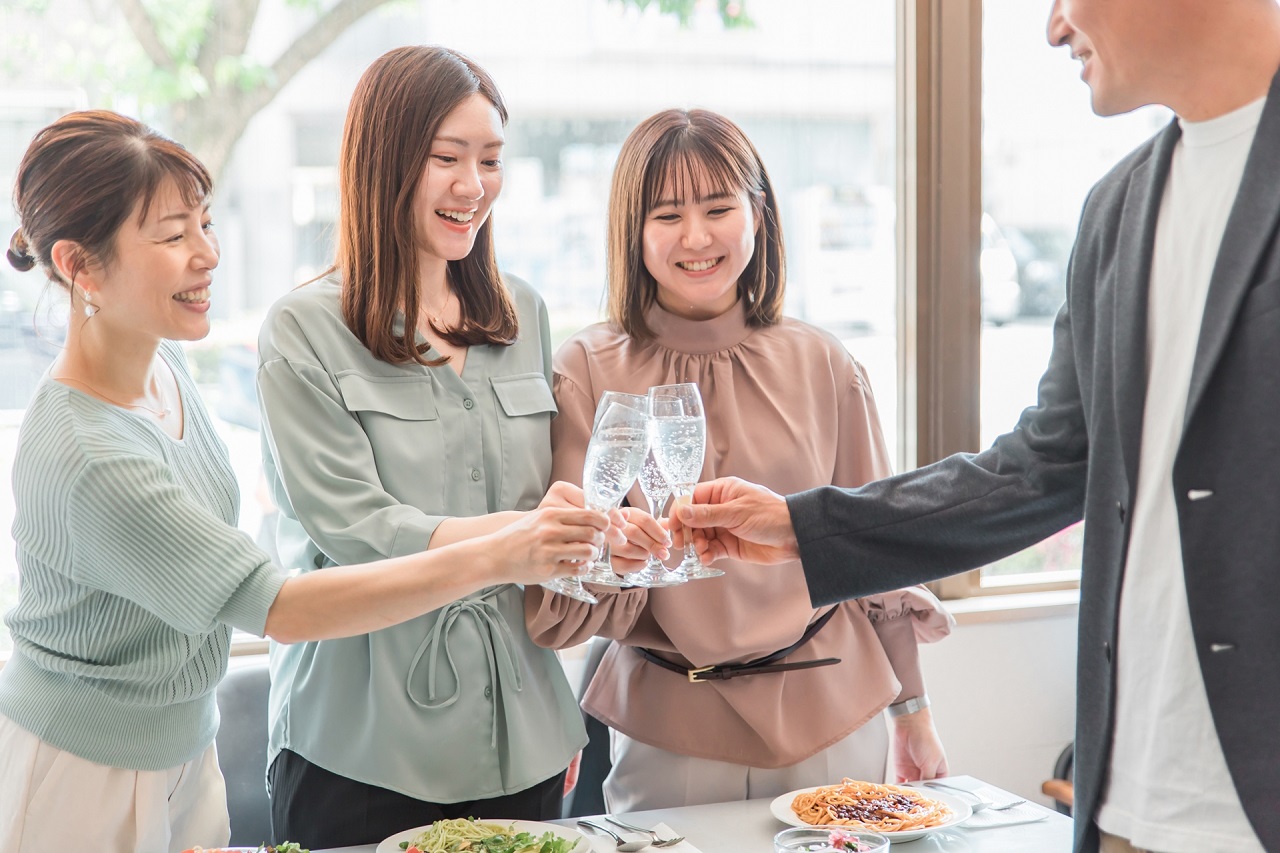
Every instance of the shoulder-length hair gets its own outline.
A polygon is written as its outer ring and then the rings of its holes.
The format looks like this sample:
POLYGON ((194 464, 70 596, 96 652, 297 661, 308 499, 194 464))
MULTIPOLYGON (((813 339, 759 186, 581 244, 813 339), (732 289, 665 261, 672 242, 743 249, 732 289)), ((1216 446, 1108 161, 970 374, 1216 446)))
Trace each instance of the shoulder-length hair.
POLYGON ((785 250, 774 190, 758 152, 740 128, 727 118, 711 111, 671 109, 657 114, 638 124, 620 148, 611 186, 608 225, 608 317, 631 337, 646 341, 653 336, 643 317, 657 299, 657 284, 643 262, 643 234, 646 218, 661 197, 697 203, 711 194, 745 192, 749 197, 756 226, 753 256, 738 280, 739 297, 746 301, 747 324, 766 327, 781 319, 785 287, 785 250))
POLYGON ((115 259, 117 232, 136 209, 139 222, 143 222, 157 193, 166 181, 173 180, 184 203, 194 207, 206 200, 212 190, 212 178, 203 164, 182 146, 135 119, 114 112, 97 110, 68 113, 35 134, 18 167, 12 198, 21 226, 12 237, 7 255, 11 265, 23 272, 39 263, 51 281, 67 289, 87 265, 109 266, 115 259), (69 281, 61 280, 51 257, 53 245, 63 239, 76 244, 69 281))
MULTIPOLYGON (((405 46, 386 52, 366 70, 355 89, 345 122, 339 165, 340 210, 334 266, 327 272, 338 272, 342 278, 341 305, 346 325, 377 358, 390 363, 442 364, 449 359, 429 360, 423 357, 429 346, 415 342, 419 312, 419 240, 412 201, 426 169, 433 139, 446 116, 474 93, 482 94, 495 108, 505 126, 509 114, 492 78, 469 58, 439 46, 405 46), (396 329, 399 312, 404 316, 403 328, 396 329)), ((444 340, 458 346, 513 343, 519 330, 513 299, 501 281, 494 252, 491 215, 478 231, 471 253, 461 260, 448 262, 448 276, 462 313, 456 328, 435 331, 444 340)))

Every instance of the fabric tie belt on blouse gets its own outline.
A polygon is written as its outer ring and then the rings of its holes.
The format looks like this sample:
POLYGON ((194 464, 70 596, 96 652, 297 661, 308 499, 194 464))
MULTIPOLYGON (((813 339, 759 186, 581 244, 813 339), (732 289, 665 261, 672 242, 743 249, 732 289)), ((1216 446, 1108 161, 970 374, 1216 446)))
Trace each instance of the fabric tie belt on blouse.
MULTIPOLYGON (((516 692, 523 690, 520 666, 513 654, 514 639, 505 617, 492 601, 510 585, 503 585, 487 591, 483 595, 453 602, 440 609, 433 628, 421 643, 410 666, 406 679, 406 692, 414 703, 423 709, 436 709, 450 706, 456 702, 461 692, 461 679, 449 647, 449 635, 455 623, 464 615, 470 616, 477 626, 477 632, 485 651, 490 685, 510 682, 516 692), (437 699, 436 675, 441 652, 451 671, 455 687, 449 696, 437 699), (427 698, 424 702, 414 695, 413 682, 419 663, 427 656, 427 698)), ((498 702, 495 698, 491 705, 491 747, 497 747, 498 702)))
POLYGON ((660 657, 651 650, 640 647, 632 647, 645 660, 670 671, 686 675, 690 683, 701 683, 712 680, 728 680, 736 677, 833 665, 839 663, 842 659, 833 657, 803 661, 779 662, 809 641, 833 616, 837 608, 833 607, 808 626, 799 640, 787 647, 762 657, 740 664, 724 664, 693 668, 684 667, 660 657))

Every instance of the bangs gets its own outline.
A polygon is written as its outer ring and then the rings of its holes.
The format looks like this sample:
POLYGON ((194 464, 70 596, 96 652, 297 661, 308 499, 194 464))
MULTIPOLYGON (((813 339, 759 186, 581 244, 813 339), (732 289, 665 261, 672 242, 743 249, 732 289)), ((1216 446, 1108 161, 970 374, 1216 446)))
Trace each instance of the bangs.
POLYGON ((145 220, 157 193, 166 179, 171 179, 177 188, 182 201, 189 208, 201 207, 212 192, 212 178, 202 163, 183 147, 167 139, 159 136, 139 141, 142 148, 140 152, 141 191, 138 198, 140 223, 145 220))
POLYGON ((709 197, 724 195, 733 196, 740 192, 758 192, 759 182, 748 164, 740 163, 731 153, 699 135, 682 133, 673 135, 653 154, 645 174, 643 190, 643 206, 646 214, 659 204, 670 202, 680 206, 690 202, 697 204, 709 197))

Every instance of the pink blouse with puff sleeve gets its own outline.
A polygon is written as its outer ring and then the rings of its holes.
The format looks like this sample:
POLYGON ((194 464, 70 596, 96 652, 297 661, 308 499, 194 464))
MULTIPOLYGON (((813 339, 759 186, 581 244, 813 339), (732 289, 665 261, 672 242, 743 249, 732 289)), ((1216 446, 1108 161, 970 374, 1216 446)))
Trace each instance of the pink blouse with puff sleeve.
MULTIPOLYGON (((936 599, 920 587, 839 604, 836 616, 788 659, 841 658, 837 665, 698 683, 645 661, 629 647, 642 646, 678 664, 696 667, 753 660, 793 644, 822 612, 812 609, 800 562, 768 567, 726 560, 724 577, 653 590, 591 587, 602 603, 592 606, 531 586, 526 592, 526 621, 533 641, 552 648, 570 647, 597 635, 614 640, 582 702, 588 712, 632 738, 677 753, 767 768, 793 765, 842 739, 896 700, 923 693, 916 643, 945 637, 953 623, 936 599)), ((552 422, 553 478, 579 483, 597 399, 606 390, 644 394, 653 385, 695 381, 702 392, 708 427, 703 480, 733 474, 786 494, 825 484, 852 487, 891 473, 873 398, 864 371, 832 335, 790 318, 768 328, 748 328, 741 305, 711 321, 687 321, 656 306, 645 316, 657 338, 641 345, 610 324, 592 325, 564 343, 554 359, 554 388, 559 414, 552 422)), ((627 497, 633 506, 647 505, 637 485, 627 497)))

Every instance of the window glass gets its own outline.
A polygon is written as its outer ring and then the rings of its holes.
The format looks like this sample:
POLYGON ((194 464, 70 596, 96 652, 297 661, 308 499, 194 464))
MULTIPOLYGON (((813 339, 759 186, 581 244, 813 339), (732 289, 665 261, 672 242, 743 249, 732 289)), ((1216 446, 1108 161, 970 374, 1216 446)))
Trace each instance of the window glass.
MULTIPOLYGON (((1035 404, 1037 385, 1052 350, 1052 322, 1065 297, 1066 269, 1083 202, 1091 186, 1128 152, 1160 129, 1171 118, 1167 110, 1148 108, 1121 117, 1099 118, 1091 112, 1087 86, 1079 79, 1080 65, 1065 48, 1050 48, 1045 36, 1049 4, 1010 0, 983 0, 983 209, 980 253, 982 324, 981 351, 981 439, 983 448, 1014 427, 1022 410, 1035 404)), ((1077 525, 1044 542, 982 570, 983 586, 1068 577, 1079 571, 1082 528, 1077 525)))
MULTIPOLYGON (((224 254, 215 278, 214 332, 187 350, 204 398, 228 445, 241 486, 242 528, 269 545, 273 509, 262 487, 254 379, 257 329, 271 301, 325 269, 332 257, 332 230, 338 214, 336 162, 345 108, 362 69, 398 43, 441 43, 469 54, 493 75, 509 105, 505 188, 495 210, 495 238, 501 266, 539 289, 548 303, 556 343, 602 315, 608 186, 618 146, 637 121, 668 106, 705 107, 725 113, 743 126, 761 152, 779 195, 788 252, 788 313, 831 329, 869 370, 890 445, 896 440, 895 253, 895 5, 893 0, 776 0, 641 2, 637 0, 497 0, 481 5, 453 0, 385 4, 347 29, 253 116, 220 170, 213 211, 224 254)), ((21 100, 12 115, 0 112, 0 173, 7 181, 33 132, 66 109, 89 105, 116 108, 173 133, 175 112, 164 103, 210 88, 193 70, 167 75, 148 72, 143 52, 114 5, 78 0, 51 0, 0 11, 6 31, 30 33, 19 55, 0 65, 0 106, 21 100), (33 100, 36 91, 61 93, 46 105, 33 100), (93 27, 60 27, 64 21, 92 21, 93 27)), ((62 335, 55 327, 43 339, 28 333, 40 290, 35 271, 19 276, 6 266, 0 272, 0 324, 0 347, 0 462, 8 472, 22 409, 62 335)), ((264 0, 244 57, 219 62, 214 78, 252 87, 291 40, 314 21, 316 3, 264 0)), ((158 0, 145 6, 157 17, 159 41, 198 53, 200 4, 158 0)), ((0 611, 17 597, 12 547, 0 549, 0 611)), ((179 140, 200 152, 213 151, 223 122, 209 122, 206 130, 179 140)), ((0 527, 9 531, 13 512, 11 492, 0 495, 0 527)), ((15 227, 7 208, 0 216, 6 238, 15 227)), ((60 306, 61 293, 51 291, 45 301, 60 306)))

